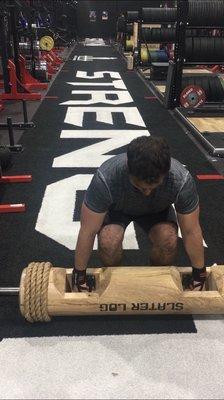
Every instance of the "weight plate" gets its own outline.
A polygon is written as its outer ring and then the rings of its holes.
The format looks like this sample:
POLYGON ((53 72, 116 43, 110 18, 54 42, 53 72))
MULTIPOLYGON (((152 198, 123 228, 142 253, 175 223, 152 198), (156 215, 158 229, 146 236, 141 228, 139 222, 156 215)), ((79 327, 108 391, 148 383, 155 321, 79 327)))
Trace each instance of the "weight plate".
POLYGON ((127 24, 126 29, 126 33, 129 35, 133 35, 133 24, 127 24))
POLYGON ((189 3, 189 13, 188 13, 190 25, 199 25, 208 26, 212 25, 214 26, 218 26, 223 24, 224 16, 224 4, 223 0, 217 0, 207 1, 203 0, 203 1, 199 0, 195 1, 196 0, 190 0, 189 3))
MULTIPOLYGON (((216 101, 218 94, 219 87, 218 89, 216 82, 214 81, 214 77, 213 75, 209 75, 207 78, 205 85, 207 84, 209 92, 209 96, 207 98, 208 101, 216 101)), ((205 77, 204 79, 206 79, 205 77)))
POLYGON ((207 54, 206 61, 210 61, 214 62, 212 61, 217 61, 217 55, 219 59, 219 55, 216 54, 215 43, 215 39, 214 37, 210 37, 206 39, 208 40, 208 46, 207 48, 208 52, 207 54))
POLYGON ((148 64, 149 60, 149 53, 146 47, 142 47, 141 50, 141 61, 143 65, 144 65, 148 64))
POLYGON ((214 86, 215 81, 214 83, 214 76, 212 75, 208 75, 207 80, 207 84, 209 88, 209 95, 211 99, 211 101, 214 101, 214 98, 218 97, 217 96, 218 86, 217 88, 215 84, 214 86))
POLYGON ((216 55, 212 58, 214 58, 214 62, 218 60, 217 59, 216 56, 219 55, 220 45, 220 41, 218 40, 219 38, 217 37, 215 38, 214 39, 214 55, 216 55))
POLYGON ((203 21, 204 25, 207 25, 208 23, 208 16, 213 22, 213 13, 214 9, 211 9, 211 8, 208 2, 204 1, 206 2, 200 3, 199 2, 199 6, 201 3, 201 6, 203 10, 202 17, 203 15, 203 21))
POLYGON ((219 62, 222 62, 224 57, 223 58, 224 50, 224 38, 222 37, 215 37, 212 39, 216 42, 217 40, 217 46, 218 44, 217 48, 218 58, 219 62))
POLYGON ((54 39, 52 37, 48 36, 45 36, 41 37, 39 42, 41 50, 47 51, 51 51, 54 47, 54 39))
POLYGON ((221 101, 224 101, 224 79, 220 76, 218 76, 218 78, 220 82, 221 90, 220 88, 221 97, 221 101))
POLYGON ((189 7, 188 18, 190 25, 197 25, 196 20, 195 22, 196 11, 195 9, 196 5, 194 1, 190 0, 189 3, 189 7))
POLYGON ((152 28, 151 31, 151 39, 152 43, 160 43, 161 39, 161 29, 159 28, 152 28))
MULTIPOLYGON (((224 79, 220 76, 218 77, 222 86, 224 92, 224 79)), ((223 92, 223 94, 224 94, 224 93, 223 92)))
POLYGON ((212 77, 208 76, 200 76, 199 84, 203 89, 205 92, 207 101, 211 101, 212 97, 212 90, 211 92, 210 78, 212 77))
POLYGON ((214 76, 214 85, 216 88, 216 94, 215 101, 222 102, 224 100, 224 96, 223 87, 220 80, 219 76, 214 76))
POLYGON ((152 39, 152 33, 150 29, 151 28, 142 28, 142 36, 145 42, 153 42, 152 39))
POLYGON ((126 40, 126 51, 130 52, 131 51, 133 50, 133 41, 131 40, 126 40))
POLYGON ((200 37, 201 49, 201 58, 202 60, 206 60, 208 56, 208 52, 209 50, 208 48, 209 44, 208 39, 210 38, 204 37, 200 37))
POLYGON ((199 37, 196 37, 192 38, 193 47, 192 50, 192 61, 197 62, 201 62, 203 61, 202 52, 202 47, 201 38, 199 37))
POLYGON ((190 82, 189 84, 189 77, 183 76, 181 84, 182 90, 186 87, 189 86, 190 82))
POLYGON ((149 22, 156 23, 171 23, 176 21, 177 17, 177 12, 176 8, 149 8, 143 7, 142 10, 142 18, 144 23, 151 23, 149 22))
POLYGON ((191 58, 192 48, 192 38, 186 38, 185 43, 185 55, 186 61, 190 61, 192 57, 191 58))
POLYGON ((206 99, 205 93, 203 89, 201 87, 192 85, 184 88, 185 89, 181 92, 180 101, 181 105, 185 108, 197 108, 205 103, 206 99))
POLYGON ((215 1, 213 0, 212 4, 213 8, 213 12, 212 21, 214 21, 213 23, 218 26, 223 24, 224 14, 224 4, 223 0, 215 1))
POLYGON ((158 50, 157 52, 157 56, 158 62, 168 62, 168 56, 166 51, 164 50, 158 50))
POLYGON ((170 43, 174 43, 175 41, 175 39, 176 29, 172 28, 169 28, 169 41, 170 43))
POLYGON ((151 10, 152 10, 151 8, 147 8, 143 7, 142 10, 142 18, 144 23, 151 22, 150 17, 151 19, 151 10))
POLYGON ((149 52, 150 56, 150 62, 157 62, 158 60, 158 58, 157 51, 151 51, 149 52))
POLYGON ((191 38, 190 40, 191 44, 190 53, 190 61, 194 60, 194 54, 195 40, 197 38, 191 38))
POLYGON ((219 100, 221 103, 224 99, 224 94, 223 87, 219 78, 219 76, 215 76, 215 80, 217 87, 217 91, 219 100))
POLYGON ((127 22, 137 22, 139 18, 139 12, 137 11, 127 11, 127 22))

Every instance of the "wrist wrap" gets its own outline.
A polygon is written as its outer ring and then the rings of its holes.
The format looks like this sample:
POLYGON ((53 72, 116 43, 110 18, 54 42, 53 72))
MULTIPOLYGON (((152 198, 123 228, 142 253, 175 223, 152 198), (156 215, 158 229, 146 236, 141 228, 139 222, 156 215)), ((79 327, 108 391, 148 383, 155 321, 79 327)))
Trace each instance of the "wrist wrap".
POLYGON ((200 269, 192 267, 192 276, 194 280, 200 282, 204 282, 206 279, 206 275, 207 275, 206 271, 206 267, 204 267, 200 269))

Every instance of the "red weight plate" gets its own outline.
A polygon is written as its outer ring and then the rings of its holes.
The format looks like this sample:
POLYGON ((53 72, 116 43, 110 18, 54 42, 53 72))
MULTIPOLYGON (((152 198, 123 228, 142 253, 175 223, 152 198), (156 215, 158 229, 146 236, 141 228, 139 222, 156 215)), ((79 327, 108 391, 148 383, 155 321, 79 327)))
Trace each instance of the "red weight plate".
POLYGON ((206 97, 205 92, 201 87, 193 85, 191 85, 186 87, 185 87, 181 93, 180 100, 181 105, 186 108, 196 108, 204 104, 206 100, 206 97))

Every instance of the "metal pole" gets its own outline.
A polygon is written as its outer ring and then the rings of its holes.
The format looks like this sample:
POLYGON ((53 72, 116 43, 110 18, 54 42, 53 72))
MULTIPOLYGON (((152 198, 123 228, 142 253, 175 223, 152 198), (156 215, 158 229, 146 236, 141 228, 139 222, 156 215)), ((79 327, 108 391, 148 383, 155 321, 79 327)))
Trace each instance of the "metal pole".
POLYGON ((10 18, 11 23, 11 27, 13 42, 14 57, 14 61, 16 68, 16 74, 18 79, 21 80, 20 70, 19 61, 19 43, 17 30, 16 17, 17 19, 16 10, 16 6, 13 1, 10 0, 9 6, 10 18))
POLYGON ((36 67, 35 69, 36 61, 34 51, 35 39, 36 39, 35 35, 35 31, 32 25, 32 22, 35 20, 34 15, 34 11, 32 8, 31 12, 29 9, 28 18, 28 26, 30 37, 30 42, 31 60, 31 65, 32 75, 35 79, 36 75, 36 67))
POLYGON ((7 117, 7 122, 9 137, 10 146, 14 146, 15 145, 14 138, 13 127, 12 123, 12 119, 11 117, 7 117))
POLYGON ((3 76, 4 82, 4 87, 5 93, 10 93, 11 89, 10 84, 9 73, 8 66, 8 62, 9 56, 8 51, 9 31, 8 33, 9 27, 8 14, 6 11, 2 10, 0 12, 0 33, 1 31, 0 39, 0 43, 2 59, 1 61, 2 63, 3 76))
POLYGON ((22 100, 23 108, 24 123, 24 124, 28 123, 28 119, 27 110, 26 101, 24 100, 22 100))
POLYGON ((0 287, 0 296, 14 296, 19 295, 19 292, 20 288, 18 287, 0 287))

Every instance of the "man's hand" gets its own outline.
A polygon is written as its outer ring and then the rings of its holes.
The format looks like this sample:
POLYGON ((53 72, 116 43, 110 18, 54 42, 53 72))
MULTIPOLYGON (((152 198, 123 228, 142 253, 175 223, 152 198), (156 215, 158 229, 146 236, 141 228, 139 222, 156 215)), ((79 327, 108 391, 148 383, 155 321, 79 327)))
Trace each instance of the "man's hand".
POLYGON ((81 270, 77 269, 74 267, 72 274, 72 288, 73 292, 76 288, 80 292, 86 291, 91 292, 94 286, 94 281, 92 277, 86 275, 86 268, 85 270, 81 270))
POLYGON ((183 285, 185 290, 190 291, 200 291, 205 290, 205 285, 207 276, 206 267, 201 268, 201 269, 193 267, 191 275, 186 277, 183 281, 183 285))
POLYGON ((204 291, 205 289, 205 280, 203 281, 195 281, 193 277, 192 276, 188 276, 183 282, 184 290, 189 291, 204 291))

